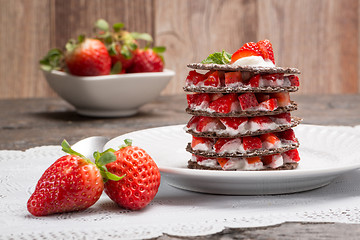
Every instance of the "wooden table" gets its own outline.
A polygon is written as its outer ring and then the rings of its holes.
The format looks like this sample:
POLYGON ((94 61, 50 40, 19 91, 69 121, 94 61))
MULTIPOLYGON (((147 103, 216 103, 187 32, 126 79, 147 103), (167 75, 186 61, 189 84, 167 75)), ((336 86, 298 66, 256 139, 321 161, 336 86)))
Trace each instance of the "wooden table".
MULTIPOLYGON (((64 138, 72 144, 79 140, 89 136, 99 135, 114 137, 132 131, 154 127, 186 123, 190 117, 184 110, 186 106, 186 100, 184 95, 176 96, 163 96, 141 108, 139 114, 131 117, 121 118, 91 118, 78 115, 72 106, 60 99, 32 99, 0 100, 0 125, 1 129, 0 150, 25 150, 32 147, 44 145, 59 145, 64 138)), ((360 224, 322 223, 285 223, 280 225, 253 229, 227 229, 214 235, 189 238, 169 236, 165 235, 156 239, 217 239, 221 238, 252 239, 359 239, 360 233, 360 224)), ((325 125, 360 125, 360 95, 339 95, 313 96, 293 95, 292 99, 298 103, 300 109, 293 114, 304 119, 303 123, 325 125)))

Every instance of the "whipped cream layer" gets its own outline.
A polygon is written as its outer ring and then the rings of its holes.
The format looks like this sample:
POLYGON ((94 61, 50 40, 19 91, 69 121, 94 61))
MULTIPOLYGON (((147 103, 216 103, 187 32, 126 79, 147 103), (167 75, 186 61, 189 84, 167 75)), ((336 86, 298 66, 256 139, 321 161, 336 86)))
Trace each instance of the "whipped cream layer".
POLYGON ((249 66, 266 67, 275 67, 275 64, 270 60, 265 60, 260 56, 251 56, 247 57, 244 57, 239 59, 230 65, 239 66, 249 66))

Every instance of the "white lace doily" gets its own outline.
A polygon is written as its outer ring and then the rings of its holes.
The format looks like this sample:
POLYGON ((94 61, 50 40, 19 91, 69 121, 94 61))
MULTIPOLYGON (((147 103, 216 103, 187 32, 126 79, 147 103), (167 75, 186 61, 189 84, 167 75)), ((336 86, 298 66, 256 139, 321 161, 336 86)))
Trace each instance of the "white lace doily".
MULTIPOLYGON (((203 194, 176 189, 163 182, 156 197, 149 206, 142 210, 133 212, 124 210, 118 207, 104 194, 94 206, 82 212, 68 213, 44 217, 34 217, 26 210, 26 204, 39 178, 46 168, 59 157, 64 155, 59 146, 43 146, 30 149, 24 152, 4 150, 0 152, 0 239, 36 239, 40 238, 73 239, 105 239, 109 238, 128 239, 140 239, 157 237, 164 233, 180 236, 194 236, 212 234, 220 231, 227 227, 254 227, 274 225, 288 221, 360 223, 360 170, 353 171, 338 178, 328 186, 311 191, 293 194, 262 196, 230 196, 203 194)), ((359 127, 335 127, 345 131, 360 132, 359 127)))

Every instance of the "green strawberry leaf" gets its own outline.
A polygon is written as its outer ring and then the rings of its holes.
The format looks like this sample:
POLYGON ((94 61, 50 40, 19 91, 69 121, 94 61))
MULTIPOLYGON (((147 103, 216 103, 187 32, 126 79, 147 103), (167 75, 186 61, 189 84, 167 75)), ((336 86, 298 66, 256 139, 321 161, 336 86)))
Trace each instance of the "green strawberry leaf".
POLYGON ((41 70, 42 69, 46 71, 57 70, 61 70, 63 66, 62 66, 64 55, 63 57, 63 52, 59 49, 55 48, 57 49, 52 49, 48 51, 47 55, 42 59, 39 62, 41 70))
POLYGON ((61 142, 62 150, 66 153, 67 153, 71 155, 76 155, 86 160, 89 160, 86 157, 79 153, 73 150, 68 142, 64 139, 62 143, 61 142))
POLYGON ((124 28, 125 25, 123 25, 125 24, 120 22, 118 23, 113 24, 113 28, 114 32, 118 32, 123 28, 124 28))
POLYGON ((114 174, 107 171, 105 171, 103 172, 106 177, 106 179, 114 181, 118 181, 125 177, 125 173, 123 176, 119 176, 114 174))
POLYGON ((126 59, 130 59, 132 58, 132 54, 131 51, 127 45, 123 45, 121 49, 121 53, 126 59))
POLYGON ((152 48, 153 51, 158 54, 164 53, 166 51, 166 47, 164 46, 159 46, 152 48))
POLYGON ((121 73, 122 69, 122 65, 120 61, 117 61, 112 67, 110 73, 111 74, 117 74, 121 73))
POLYGON ((136 39, 143 40, 147 41, 152 42, 153 40, 152 36, 150 34, 146 33, 130 32, 132 33, 130 33, 133 38, 136 39))
POLYGON ((95 27, 103 31, 108 31, 109 29, 109 25, 106 20, 102 19, 100 19, 95 22, 95 27))
POLYGON ((125 139, 124 142, 125 144, 120 145, 119 149, 120 148, 121 149, 132 145, 132 140, 130 139, 125 139))
POLYGON ((109 163, 116 161, 116 157, 114 153, 112 152, 106 152, 102 154, 101 154, 100 158, 97 159, 96 164, 100 166, 104 166, 109 163))
POLYGON ((229 64, 231 60, 231 54, 223 50, 222 52, 216 52, 212 54, 211 54, 204 60, 200 63, 207 64, 229 64))

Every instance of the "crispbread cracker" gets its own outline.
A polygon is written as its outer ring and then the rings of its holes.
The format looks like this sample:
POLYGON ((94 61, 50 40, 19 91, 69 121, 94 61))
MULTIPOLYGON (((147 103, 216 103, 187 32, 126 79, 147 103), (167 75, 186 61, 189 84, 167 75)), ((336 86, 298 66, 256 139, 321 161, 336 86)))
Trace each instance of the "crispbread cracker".
POLYGON ((286 146, 280 147, 282 148, 268 149, 257 149, 243 153, 244 152, 227 153, 223 153, 209 152, 201 150, 193 150, 191 146, 191 142, 190 144, 189 142, 185 150, 193 154, 201 156, 214 158, 233 157, 247 157, 245 158, 260 156, 277 154, 285 152, 299 147, 299 143, 297 142, 298 143, 284 144, 286 146))
POLYGON ((287 126, 285 125, 281 125, 276 128, 277 129, 267 130, 258 130, 253 132, 249 131, 241 133, 234 135, 232 135, 224 133, 218 134, 220 133, 210 132, 196 132, 191 129, 187 129, 186 132, 196 137, 216 138, 235 138, 239 137, 250 136, 259 135, 272 132, 277 132, 284 131, 291 128, 295 127, 301 123, 302 119, 297 117, 292 117, 291 122, 291 124, 287 126))
POLYGON ((297 86, 281 87, 249 87, 245 86, 241 87, 210 87, 212 86, 206 87, 186 86, 182 89, 186 92, 208 93, 243 93, 247 92, 260 93, 265 93, 286 92, 294 92, 298 91, 299 88, 297 86))
POLYGON ((279 107, 276 109, 272 111, 260 111, 262 110, 248 111, 234 112, 226 113, 210 112, 199 110, 193 110, 189 108, 186 108, 186 112, 192 115, 197 116, 221 117, 248 117, 261 116, 276 115, 278 114, 292 111, 297 110, 297 104, 293 101, 291 101, 291 105, 283 107, 279 107))
MULTIPOLYGON (((298 163, 294 162, 295 163, 286 163, 283 165, 277 168, 266 168, 258 170, 239 170, 242 171, 265 171, 284 170, 292 170, 297 168, 298 167, 298 163)), ((188 165, 187 167, 191 169, 211 170, 218 170, 223 171, 221 167, 209 167, 200 165, 190 160, 188 161, 188 165)), ((235 170, 226 170, 229 171, 237 171, 235 170)))
POLYGON ((187 65, 187 67, 194 69, 205 70, 210 70, 231 71, 235 71, 252 72, 256 74, 261 73, 277 73, 294 74, 298 74, 302 73, 297 69, 296 68, 284 67, 272 67, 250 66, 238 66, 227 64, 208 64, 196 63, 192 63, 187 65))

